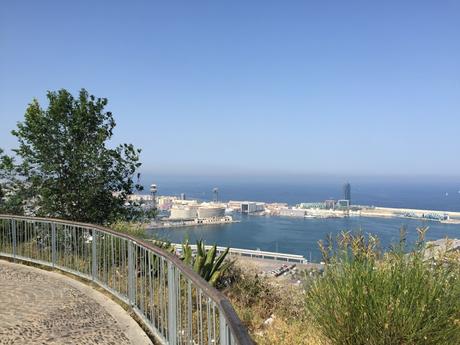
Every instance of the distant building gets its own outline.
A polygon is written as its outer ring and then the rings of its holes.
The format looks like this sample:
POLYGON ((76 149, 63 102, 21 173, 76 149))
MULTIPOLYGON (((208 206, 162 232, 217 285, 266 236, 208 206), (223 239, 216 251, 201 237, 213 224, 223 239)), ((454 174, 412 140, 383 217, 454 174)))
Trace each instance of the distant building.
POLYGON ((266 203, 261 202, 247 201, 230 201, 226 204, 228 208, 238 212, 244 213, 248 213, 261 212, 265 210, 266 203))
POLYGON ((265 207, 265 203, 255 202, 242 202, 241 205, 241 213, 251 213, 264 211, 265 207))
POLYGON ((296 207, 303 209, 324 209, 326 208, 326 204, 323 202, 311 202, 307 203, 301 203, 296 207))
POLYGON ((212 191, 213 193, 213 202, 217 203, 219 200, 219 190, 216 186, 215 189, 214 187, 212 191))
POLYGON ((198 211, 199 205, 197 204, 182 205, 180 204, 174 204, 171 209, 170 218, 170 219, 179 220, 196 219, 198 216, 198 211))
POLYGON ((191 205, 195 205, 199 204, 198 200, 194 200, 190 199, 184 200, 176 199, 175 201, 174 199, 174 204, 177 205, 184 205, 186 206, 191 205))
POLYGON ((148 202, 152 201, 152 195, 142 194, 131 194, 127 196, 127 200, 129 201, 138 202, 148 202))
POLYGON ((157 208, 161 210, 170 210, 173 204, 176 200, 177 199, 176 197, 168 196, 161 196, 157 197, 157 208))
POLYGON ((185 193, 181 193, 180 196, 180 200, 186 200, 186 194, 185 193))
POLYGON ((350 205, 349 200, 338 200, 336 205, 338 209, 348 209, 350 205))
POLYGON ((235 211, 241 212, 241 204, 245 201, 230 201, 227 203, 227 207, 235 211))
POLYGON ((328 209, 334 209, 336 204, 336 200, 330 199, 326 200, 325 201, 325 208, 328 209))
POLYGON ((217 218, 221 218, 225 216, 225 207, 218 205, 204 204, 198 208, 198 219, 217 218))
POLYGON ((343 187, 344 195, 344 200, 348 200, 350 206, 351 204, 351 187, 350 183, 346 183, 343 187))
POLYGON ((223 218, 225 215, 225 209, 224 205, 212 203, 199 203, 195 200, 176 200, 173 205, 171 209, 170 218, 172 220, 185 220, 196 219, 223 218))

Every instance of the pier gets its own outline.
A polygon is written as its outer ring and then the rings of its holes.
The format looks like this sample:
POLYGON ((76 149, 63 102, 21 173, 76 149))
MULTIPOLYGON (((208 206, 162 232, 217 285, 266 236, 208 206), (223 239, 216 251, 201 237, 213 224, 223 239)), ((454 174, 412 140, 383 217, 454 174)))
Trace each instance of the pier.
MULTIPOLYGON (((236 248, 229 248, 229 255, 233 256, 249 258, 270 260, 288 262, 292 262, 294 263, 305 264, 309 262, 303 256, 294 254, 281 253, 265 251, 236 248)), ((182 251, 182 244, 176 243, 172 243, 179 255, 182 251)), ((217 254, 224 252, 228 247, 217 246, 216 249, 217 254)), ((196 252, 198 246, 194 245, 190 245, 193 252, 196 252)), ((208 250, 214 246, 208 245, 204 246, 208 250)))

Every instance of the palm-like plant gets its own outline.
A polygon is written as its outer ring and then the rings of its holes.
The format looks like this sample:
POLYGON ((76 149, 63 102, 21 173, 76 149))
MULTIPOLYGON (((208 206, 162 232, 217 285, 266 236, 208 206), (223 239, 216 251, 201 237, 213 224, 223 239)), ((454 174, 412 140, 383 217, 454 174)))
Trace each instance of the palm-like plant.
POLYGON ((182 245, 182 260, 187 264, 193 267, 193 270, 213 286, 215 286, 219 279, 234 262, 230 261, 224 262, 224 261, 230 249, 228 248, 217 257, 217 248, 215 244, 210 250, 206 250, 203 240, 197 241, 197 251, 195 257, 193 254, 192 249, 187 239, 182 245))

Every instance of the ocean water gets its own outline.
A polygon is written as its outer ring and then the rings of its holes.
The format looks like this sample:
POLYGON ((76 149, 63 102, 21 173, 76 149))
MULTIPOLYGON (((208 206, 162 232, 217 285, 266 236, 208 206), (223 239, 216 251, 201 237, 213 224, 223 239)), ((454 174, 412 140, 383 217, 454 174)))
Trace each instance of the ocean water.
POLYGON ((426 236, 428 240, 433 240, 446 237, 453 238, 460 238, 460 225, 448 224, 442 224, 437 222, 398 218, 373 218, 361 217, 318 219, 308 219, 288 217, 278 217, 235 215, 241 221, 238 223, 149 230, 150 235, 178 243, 187 238, 193 242, 202 238, 208 244, 217 244, 223 246, 228 246, 236 248, 259 249, 269 251, 303 255, 305 258, 320 262, 321 258, 317 243, 321 239, 325 239, 328 234, 338 235, 341 230, 360 231, 377 235, 383 248, 387 248, 390 244, 399 242, 399 230, 403 225, 407 231, 407 239, 409 243, 414 243, 417 238, 416 228, 422 226, 430 226, 426 236))
MULTIPOLYGON (((151 235, 179 243, 186 237, 192 241, 203 239, 206 243, 239 248, 256 249, 302 255, 315 261, 321 260, 317 244, 318 240, 323 239, 330 233, 336 235, 344 230, 361 231, 375 234, 379 237, 384 248, 399 240, 399 230, 403 225, 408 230, 408 242, 414 242, 417 237, 416 228, 420 226, 430 226, 426 239, 433 240, 447 237, 460 239, 460 225, 444 224, 436 222, 397 218, 375 218, 357 217, 330 219, 303 219, 287 217, 243 216, 237 214, 240 223, 182 228, 150 230, 151 235)), ((218 187, 220 200, 250 200, 272 202, 285 202, 291 205, 302 202, 320 201, 329 198, 342 198, 342 181, 293 181, 279 180, 263 181, 251 180, 183 179, 172 179, 158 180, 159 195, 178 195, 184 191, 189 199, 212 200, 212 187, 218 187)), ((429 209, 436 210, 460 211, 460 178, 459 181, 388 181, 351 181, 353 203, 388 207, 429 209)))

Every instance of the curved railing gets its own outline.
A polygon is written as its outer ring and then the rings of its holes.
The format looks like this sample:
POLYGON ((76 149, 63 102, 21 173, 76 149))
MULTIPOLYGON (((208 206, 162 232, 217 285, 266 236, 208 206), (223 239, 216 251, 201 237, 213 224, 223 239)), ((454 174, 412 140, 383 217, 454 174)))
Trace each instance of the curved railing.
POLYGON ((93 281, 129 305, 142 321, 162 344, 249 345, 253 343, 228 300, 187 266, 176 256, 147 243, 100 226, 53 219, 5 215, 0 215, 0 256, 14 258, 60 269, 93 281))

